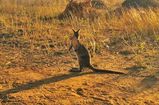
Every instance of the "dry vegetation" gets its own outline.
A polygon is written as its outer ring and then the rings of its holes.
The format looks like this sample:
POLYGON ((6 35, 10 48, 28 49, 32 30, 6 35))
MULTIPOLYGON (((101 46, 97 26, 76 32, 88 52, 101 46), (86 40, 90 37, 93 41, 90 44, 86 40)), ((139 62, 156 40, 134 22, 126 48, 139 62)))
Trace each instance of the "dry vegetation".
MULTIPOLYGON (((0 0, 0 75, 0 93, 1 95, 0 102, 5 105, 22 104, 60 105, 115 105, 119 104, 123 105, 130 104, 136 104, 159 105, 159 95, 157 94, 159 86, 159 76, 158 72, 159 54, 159 9, 155 8, 121 8, 120 5, 123 0, 107 0, 106 4, 108 4, 107 9, 101 10, 97 10, 93 9, 93 14, 95 10, 99 14, 98 17, 92 20, 91 15, 87 17, 80 17, 72 16, 72 18, 62 19, 58 19, 57 16, 63 12, 69 0, 0 0), (78 65, 75 59, 75 54, 72 52, 68 52, 69 37, 72 33, 72 28, 77 29, 81 29, 80 34, 80 40, 89 50, 92 56, 92 63, 99 68, 124 71, 128 73, 127 75, 123 76, 107 74, 95 74, 90 72, 78 73, 68 73, 69 69, 78 65), (116 11, 115 8, 119 8, 116 11)), ((89 6, 87 10, 92 12, 89 6)))

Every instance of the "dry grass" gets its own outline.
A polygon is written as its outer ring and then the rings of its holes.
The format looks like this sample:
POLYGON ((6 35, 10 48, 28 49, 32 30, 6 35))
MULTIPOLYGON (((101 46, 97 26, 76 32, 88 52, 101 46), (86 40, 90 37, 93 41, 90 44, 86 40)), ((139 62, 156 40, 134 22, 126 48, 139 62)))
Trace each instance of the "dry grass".
MULTIPOLYGON (((60 21, 54 18, 56 16, 63 11, 67 1, 61 2, 55 1, 57 2, 48 1, 42 2, 44 1, 27 1, 29 2, 23 1, 19 2, 15 0, 11 2, 7 2, 1 3, 1 9, 0 7, 1 15, 0 20, 1 30, 1 34, 13 34, 13 38, 1 38, 3 47, 3 42, 13 43, 17 43, 17 46, 23 46, 28 44, 29 49, 26 50, 30 51, 39 50, 40 53, 44 48, 47 53, 52 52, 55 50, 60 51, 66 52, 68 42, 68 38, 71 32, 71 28, 81 29, 81 39, 87 46, 92 52, 100 52, 105 46, 112 47, 106 44, 110 44, 113 38, 121 40, 120 43, 125 43, 119 47, 125 47, 125 46, 129 47, 135 53, 137 53, 135 49, 140 50, 146 49, 151 46, 153 50, 157 50, 158 40, 159 28, 159 17, 158 19, 159 13, 157 8, 156 10, 150 9, 142 9, 136 10, 138 9, 123 10, 121 16, 111 15, 106 12, 102 15, 99 19, 92 23, 89 19, 79 19, 75 17, 71 20, 64 21, 60 21)), ((16 47, 16 45, 11 45, 16 47)), ((117 49, 119 53, 120 50, 117 49)), ((8 45, 10 44, 5 44, 8 45)))
MULTIPOLYGON (((45 2, 40 0, 36 1, 21 1, 11 0, 13 1, 4 2, 0 4, 0 25, 1 27, 0 32, 4 36, 1 40, 1 47, 5 47, 10 46, 13 50, 17 49, 21 52, 26 50, 31 53, 28 54, 34 55, 33 52, 45 53, 47 55, 55 52, 66 53, 69 42, 69 37, 71 33, 71 28, 77 29, 81 29, 81 41, 87 46, 91 53, 98 53, 106 48, 113 49, 117 49, 112 51, 120 52, 122 49, 129 50, 137 55, 140 51, 140 54, 144 53, 147 50, 151 52, 158 52, 159 30, 159 9, 136 9, 122 10, 123 15, 119 16, 110 14, 107 11, 100 16, 96 21, 92 22, 88 19, 80 19, 75 17, 70 20, 61 21, 55 18, 57 15, 63 11, 67 3, 67 0, 52 2, 54 1, 45 0, 45 2), (8 36, 6 36, 10 34, 12 35, 9 39, 8 36), (116 46, 112 44, 118 42, 116 46)), ((4 54, 4 52, 2 49, 1 53, 4 54)))

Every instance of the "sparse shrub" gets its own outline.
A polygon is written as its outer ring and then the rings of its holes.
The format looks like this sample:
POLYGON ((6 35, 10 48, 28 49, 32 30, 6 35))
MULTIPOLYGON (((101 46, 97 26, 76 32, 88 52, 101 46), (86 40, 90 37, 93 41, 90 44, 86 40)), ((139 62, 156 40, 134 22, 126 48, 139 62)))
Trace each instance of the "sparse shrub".
POLYGON ((100 9, 104 9, 105 8, 106 10, 107 7, 105 3, 101 0, 92 0, 91 3, 92 7, 95 8, 100 9))
POLYGON ((127 0, 123 2, 122 6, 124 7, 133 8, 131 7, 140 8, 142 7, 143 8, 150 8, 148 7, 154 8, 159 7, 159 1, 157 0, 127 0))
POLYGON ((100 0, 94 0, 90 1, 92 0, 88 0, 83 2, 72 1, 68 3, 64 11, 59 15, 58 16, 59 19, 64 19, 76 17, 79 18, 88 18, 92 20, 93 20, 99 16, 100 14, 97 9, 102 9, 106 8, 106 5, 100 0))

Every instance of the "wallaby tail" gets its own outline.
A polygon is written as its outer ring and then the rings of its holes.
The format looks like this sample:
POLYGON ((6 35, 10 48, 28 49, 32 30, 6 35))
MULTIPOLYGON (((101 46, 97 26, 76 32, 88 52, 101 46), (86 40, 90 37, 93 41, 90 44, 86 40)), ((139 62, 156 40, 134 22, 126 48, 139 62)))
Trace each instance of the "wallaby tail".
POLYGON ((100 73, 104 73, 117 74, 124 74, 126 73, 114 71, 101 69, 94 68, 93 66, 89 66, 89 69, 93 70, 95 72, 100 73))

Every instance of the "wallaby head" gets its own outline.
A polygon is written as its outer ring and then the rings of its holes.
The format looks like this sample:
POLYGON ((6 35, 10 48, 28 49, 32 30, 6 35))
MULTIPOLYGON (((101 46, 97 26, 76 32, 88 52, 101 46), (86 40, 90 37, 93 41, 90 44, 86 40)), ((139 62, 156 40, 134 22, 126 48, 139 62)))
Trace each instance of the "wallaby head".
POLYGON ((73 29, 72 29, 74 33, 74 35, 72 35, 78 39, 79 35, 79 33, 80 29, 76 31, 73 29))

